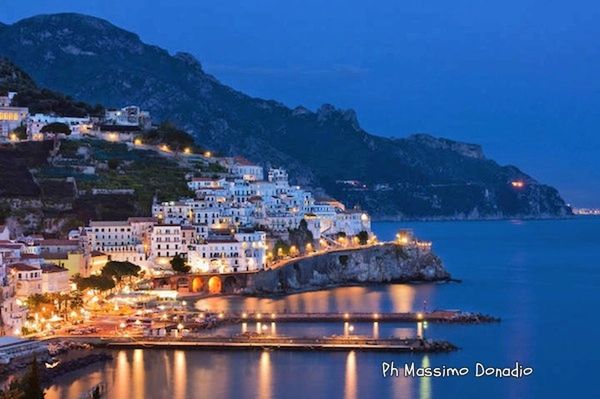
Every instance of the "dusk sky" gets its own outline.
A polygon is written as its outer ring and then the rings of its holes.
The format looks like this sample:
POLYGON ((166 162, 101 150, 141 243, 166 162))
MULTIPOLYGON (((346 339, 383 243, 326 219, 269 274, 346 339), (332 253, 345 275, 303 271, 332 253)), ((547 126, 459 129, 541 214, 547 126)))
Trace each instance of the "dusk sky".
POLYGON ((116 25, 139 34, 143 41, 163 47, 172 52, 188 51, 199 59, 205 70, 230 86, 254 96, 276 99, 290 106, 303 105, 313 109, 326 102, 342 108, 354 108, 363 127, 372 134, 400 137, 419 132, 482 144, 488 156, 504 164, 515 164, 540 181, 556 186, 567 202, 575 206, 600 206, 600 44, 600 4, 594 1, 510 0, 495 3, 476 1, 410 1, 384 0, 371 4, 355 1, 229 1, 69 0, 21 0, 11 2, 0 11, 0 22, 9 23, 41 13, 79 12, 107 19, 116 25))

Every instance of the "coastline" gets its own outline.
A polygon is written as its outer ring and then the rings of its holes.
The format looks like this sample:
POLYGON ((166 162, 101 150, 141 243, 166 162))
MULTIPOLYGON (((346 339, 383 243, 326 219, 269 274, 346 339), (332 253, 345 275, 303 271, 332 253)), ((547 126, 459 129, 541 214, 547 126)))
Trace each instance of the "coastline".
POLYGON ((421 250, 417 244, 401 245, 394 243, 383 243, 380 245, 325 253, 292 261, 279 268, 263 271, 247 276, 245 283, 236 293, 254 296, 260 295, 287 294, 349 286, 388 283, 415 283, 448 281, 453 277, 445 268, 440 258, 429 249, 421 250))
POLYGON ((388 216, 385 215, 381 216, 375 214, 371 216, 373 222, 382 223, 415 222, 483 222, 506 221, 515 220, 538 221, 565 220, 569 220, 584 217, 592 217, 595 215, 578 215, 574 214, 570 215, 526 215, 504 216, 499 216, 479 217, 473 218, 466 216, 461 217, 457 216, 440 216, 418 217, 388 216))

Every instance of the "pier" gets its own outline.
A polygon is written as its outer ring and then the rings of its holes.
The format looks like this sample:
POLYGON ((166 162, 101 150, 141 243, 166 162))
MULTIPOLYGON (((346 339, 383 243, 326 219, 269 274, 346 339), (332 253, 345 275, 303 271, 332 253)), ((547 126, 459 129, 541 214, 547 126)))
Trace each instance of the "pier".
POLYGON ((319 338, 297 337, 248 336, 222 337, 197 337, 190 339, 167 340, 146 338, 142 339, 122 339, 114 338, 102 340, 98 345, 114 348, 173 349, 222 350, 294 350, 305 351, 309 350, 330 351, 349 351, 353 350, 362 351, 405 352, 450 352, 459 348, 448 342, 428 340, 416 338, 404 338, 375 339, 360 337, 323 337, 319 338))
POLYGON ((264 321, 287 322, 346 322, 350 321, 355 322, 411 322, 457 323, 470 324, 500 322, 499 318, 479 313, 465 312, 453 310, 436 310, 429 312, 378 313, 377 312, 329 313, 264 313, 258 312, 254 313, 220 314, 218 318, 231 322, 264 321))

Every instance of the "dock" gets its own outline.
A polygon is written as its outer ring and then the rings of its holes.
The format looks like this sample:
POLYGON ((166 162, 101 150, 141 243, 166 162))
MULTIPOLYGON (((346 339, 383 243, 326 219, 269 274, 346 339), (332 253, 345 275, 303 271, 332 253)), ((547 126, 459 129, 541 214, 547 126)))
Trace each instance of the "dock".
POLYGON ((435 310, 437 311, 425 312, 385 313, 368 313, 364 312, 340 313, 255 313, 222 314, 218 316, 223 320, 234 322, 245 322, 250 321, 265 322, 269 321, 282 322, 391 322, 421 322, 471 324, 497 322, 501 319, 479 313, 466 312, 451 310, 435 310))
POLYGON ((361 337, 324 337, 320 338, 292 337, 235 336, 237 337, 197 337, 188 339, 184 338, 175 340, 155 339, 148 338, 140 339, 105 339, 97 346, 104 346, 112 348, 173 349, 222 350, 292 350, 305 351, 309 350, 322 351, 349 351, 353 350, 362 351, 397 352, 450 352, 459 348, 448 342, 442 341, 427 340, 416 338, 405 338, 373 339, 361 337))

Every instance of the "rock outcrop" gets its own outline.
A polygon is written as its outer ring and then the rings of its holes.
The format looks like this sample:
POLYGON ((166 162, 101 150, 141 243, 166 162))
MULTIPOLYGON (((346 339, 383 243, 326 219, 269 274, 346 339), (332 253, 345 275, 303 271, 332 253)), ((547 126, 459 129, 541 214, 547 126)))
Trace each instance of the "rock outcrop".
POLYGON ((385 244, 377 246, 353 250, 339 251, 304 258, 276 269, 249 275, 242 293, 254 295, 266 294, 289 293, 313 290, 338 286, 375 283, 441 281, 450 279, 450 275, 444 268, 440 259, 433 253, 422 253, 415 247, 405 248, 392 244, 385 244))

